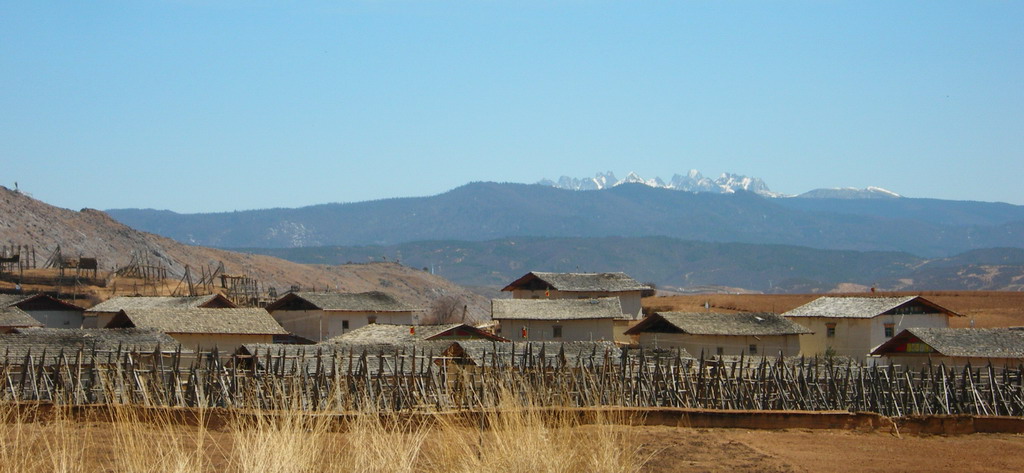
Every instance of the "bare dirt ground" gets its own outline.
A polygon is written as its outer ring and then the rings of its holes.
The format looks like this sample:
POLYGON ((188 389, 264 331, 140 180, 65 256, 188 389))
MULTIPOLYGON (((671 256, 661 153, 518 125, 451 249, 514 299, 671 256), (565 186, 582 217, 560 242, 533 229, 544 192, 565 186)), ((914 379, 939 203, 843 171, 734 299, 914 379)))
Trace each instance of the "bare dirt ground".
MULTIPOLYGON (((1008 434, 977 434, 953 436, 898 436, 888 433, 830 430, 780 430, 702 429, 662 426, 621 426, 626 437, 638 443, 642 455, 648 459, 641 471, 656 473, 685 472, 883 472, 906 471, 991 472, 1019 471, 1024 466, 1024 436, 1008 434)), ((109 426, 101 422, 77 424, 75 433, 90 444, 83 462, 96 466, 93 471, 103 471, 103 458, 120 454, 113 447, 115 440, 109 426)), ((213 469, 227 468, 229 453, 235 440, 230 433, 214 430, 209 432, 208 443, 204 448, 213 469)), ((154 432, 154 442, 167 432, 154 432)))
POLYGON ((642 442, 644 451, 653 454, 644 471, 659 472, 820 472, 834 471, 857 472, 929 471, 985 472, 1015 471, 1024 467, 1024 436, 1005 434, 977 434, 958 436, 904 436, 900 438, 888 433, 867 433, 832 430, 785 430, 693 429, 657 426, 634 427, 636 438, 642 442))
MULTIPOLYGON (((876 293, 875 296, 893 296, 920 295, 944 307, 964 316, 951 319, 951 327, 968 327, 973 319, 975 327, 1000 327, 1024 325, 1024 292, 968 291, 927 291, 921 292, 876 293)), ((870 296, 870 293, 850 293, 846 294, 722 294, 688 295, 644 298, 643 303, 644 311, 668 311, 701 312, 705 310, 704 304, 707 302, 711 310, 723 312, 766 312, 781 313, 792 309, 825 295, 832 296, 870 296)))

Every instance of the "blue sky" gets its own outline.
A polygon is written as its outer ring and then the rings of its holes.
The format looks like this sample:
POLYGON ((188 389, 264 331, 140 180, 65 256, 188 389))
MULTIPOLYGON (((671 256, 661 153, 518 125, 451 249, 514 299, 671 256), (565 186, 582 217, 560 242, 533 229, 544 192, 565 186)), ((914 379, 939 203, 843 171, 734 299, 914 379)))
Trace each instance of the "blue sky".
POLYGON ((773 191, 796 194, 820 187, 884 187, 907 196, 1024 203, 1024 2, 926 2, 424 1, 287 2, 283 1, 101 1, 0 1, 0 185, 19 188, 46 202, 69 208, 155 208, 194 213, 437 194, 471 181, 531 182, 563 175, 581 177, 604 171, 664 178, 696 168, 709 176, 730 172, 763 178, 773 191))

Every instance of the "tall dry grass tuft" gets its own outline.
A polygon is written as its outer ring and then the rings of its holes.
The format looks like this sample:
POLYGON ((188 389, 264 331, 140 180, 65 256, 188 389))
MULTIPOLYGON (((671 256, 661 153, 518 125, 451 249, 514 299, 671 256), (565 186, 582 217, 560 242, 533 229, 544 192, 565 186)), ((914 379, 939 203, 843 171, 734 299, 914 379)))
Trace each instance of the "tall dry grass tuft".
POLYGON ((106 471, 157 472, 331 472, 335 471, 432 473, 449 472, 639 472, 646 460, 640 454, 639 445, 622 426, 633 419, 571 409, 539 409, 506 395, 499 408, 479 413, 468 412, 404 414, 372 412, 351 413, 343 417, 297 410, 230 411, 230 420, 214 429, 208 426, 203 410, 153 409, 130 406, 108 406, 105 419, 83 421, 57 407, 46 416, 35 416, 37 411, 0 402, 0 473, 106 471), (185 423, 183 412, 199 415, 185 423))
POLYGON ((16 473, 46 471, 63 473, 84 471, 82 467, 85 450, 76 433, 75 423, 68 417, 66 409, 56 408, 44 410, 40 405, 0 403, 0 473, 16 473))
POLYGON ((102 461, 113 470, 137 473, 181 473, 208 471, 210 465, 208 447, 216 447, 210 441, 203 409, 188 410, 198 415, 195 425, 182 425, 182 421, 174 416, 174 409, 145 408, 127 405, 114 405, 109 408, 109 424, 112 437, 112 450, 102 461))

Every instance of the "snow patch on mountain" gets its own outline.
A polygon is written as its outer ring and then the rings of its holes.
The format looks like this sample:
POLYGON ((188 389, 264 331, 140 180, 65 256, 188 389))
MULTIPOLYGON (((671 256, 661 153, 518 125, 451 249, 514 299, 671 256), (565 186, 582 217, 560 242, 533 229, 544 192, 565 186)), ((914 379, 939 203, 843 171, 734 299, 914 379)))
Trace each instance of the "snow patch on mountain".
POLYGON ((628 183, 642 184, 651 187, 693 192, 704 192, 725 194, 740 191, 747 191, 770 197, 780 197, 784 195, 771 191, 763 180, 731 173, 723 173, 716 179, 711 179, 704 176, 697 170, 690 170, 686 175, 675 174, 667 183, 659 177, 650 179, 642 177, 634 172, 630 172, 624 179, 618 179, 613 172, 598 173, 592 178, 573 178, 566 176, 560 177, 557 182, 547 179, 542 180, 537 183, 563 189, 576 190, 598 190, 605 189, 628 183))

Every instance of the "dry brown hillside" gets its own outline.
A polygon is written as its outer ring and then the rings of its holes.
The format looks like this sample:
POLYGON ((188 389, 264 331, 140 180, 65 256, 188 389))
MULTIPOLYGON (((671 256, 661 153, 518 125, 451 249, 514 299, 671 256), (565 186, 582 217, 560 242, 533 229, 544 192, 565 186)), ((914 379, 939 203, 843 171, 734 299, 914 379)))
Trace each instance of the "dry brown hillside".
POLYGON ((102 211, 87 208, 78 212, 49 205, 25 194, 0 186, 0 245, 32 245, 35 249, 39 267, 59 245, 64 256, 97 258, 101 276, 107 276, 108 284, 103 288, 91 288, 93 299, 105 299, 112 290, 129 291, 136 282, 119 280, 110 273, 129 264, 135 256, 166 267, 169 274, 162 291, 172 291, 183 276, 187 265, 195 277, 202 268, 216 268, 222 261, 225 273, 256 278, 263 289, 273 287, 282 292, 294 285, 308 289, 362 292, 370 290, 385 291, 408 303, 425 308, 434 300, 445 295, 454 295, 468 302, 470 317, 483 318, 489 311, 489 300, 444 279, 426 272, 391 263, 333 266, 303 265, 271 257, 187 245, 156 235, 135 230, 114 220, 102 211))
MULTIPOLYGON (((951 319, 950 324, 954 327, 968 327, 973 319, 975 327, 1003 327, 1024 325, 1024 292, 974 291, 924 291, 920 292, 888 292, 874 294, 878 296, 897 296, 920 295, 944 307, 964 316, 951 319)), ((718 312, 765 312, 782 313, 812 301, 824 294, 703 294, 701 295, 675 295, 663 297, 648 297, 643 300, 644 311, 648 313, 662 311, 700 312, 705 310, 705 302, 710 310, 718 312)), ((830 296, 869 296, 867 292, 826 294, 830 296)))

